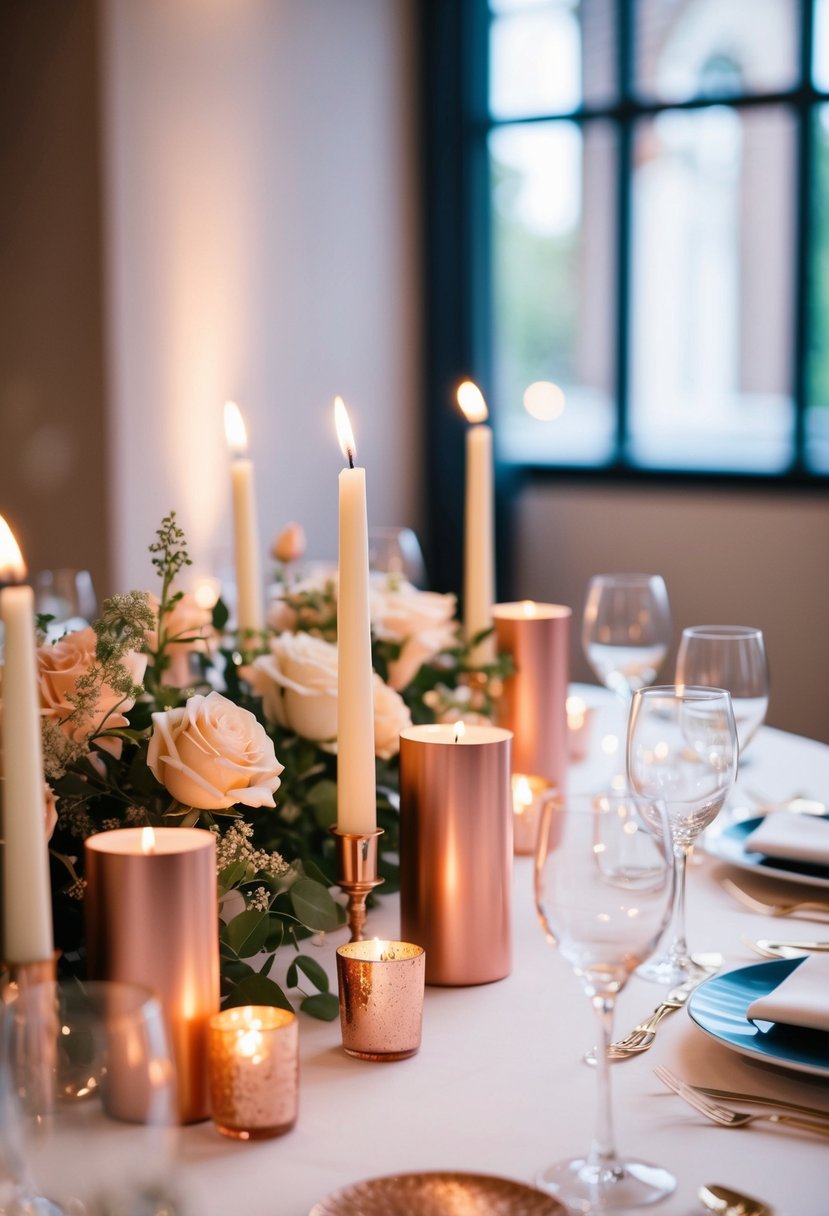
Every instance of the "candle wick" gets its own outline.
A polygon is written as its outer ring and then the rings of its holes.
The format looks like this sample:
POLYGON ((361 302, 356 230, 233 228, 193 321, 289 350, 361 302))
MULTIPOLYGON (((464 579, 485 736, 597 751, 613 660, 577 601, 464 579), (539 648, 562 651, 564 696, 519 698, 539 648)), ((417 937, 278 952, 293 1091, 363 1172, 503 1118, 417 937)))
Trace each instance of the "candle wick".
POLYGON ((349 468, 352 469, 354 468, 354 456, 353 449, 348 448, 348 456, 349 468))

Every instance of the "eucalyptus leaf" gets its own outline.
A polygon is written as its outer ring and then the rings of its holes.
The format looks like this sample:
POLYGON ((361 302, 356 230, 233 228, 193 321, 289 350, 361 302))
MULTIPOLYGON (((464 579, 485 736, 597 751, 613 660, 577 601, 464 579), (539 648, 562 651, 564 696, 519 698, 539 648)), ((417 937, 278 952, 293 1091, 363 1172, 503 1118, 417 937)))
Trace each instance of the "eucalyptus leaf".
POLYGON ((339 1002, 337 997, 331 993, 312 994, 302 1001, 300 1007, 302 1011, 322 1021, 333 1021, 339 1016, 339 1002))
POLYGON ((228 997, 222 1003, 223 1009, 245 1005, 262 1005, 276 1007, 292 1011, 291 1004, 281 987, 271 979, 264 975, 253 973, 236 985, 228 997))
POLYGON ((229 921, 224 930, 224 938, 240 957, 250 957, 256 955, 265 948, 270 929, 269 916, 267 912, 254 909, 246 909, 229 921))
POLYGON ((313 785, 307 794, 307 801, 314 815, 319 826, 326 828, 336 823, 337 807, 337 788, 335 782, 329 779, 323 779, 313 785))
POLYGON ((309 956, 300 954, 295 960, 295 964, 322 994, 328 992, 330 987, 328 976, 324 969, 316 960, 309 956))
POLYGON ((311 930, 322 931, 330 931, 338 927, 341 922, 338 913, 338 906, 325 886, 308 878, 299 878, 290 891, 291 903, 295 914, 301 923, 311 930))

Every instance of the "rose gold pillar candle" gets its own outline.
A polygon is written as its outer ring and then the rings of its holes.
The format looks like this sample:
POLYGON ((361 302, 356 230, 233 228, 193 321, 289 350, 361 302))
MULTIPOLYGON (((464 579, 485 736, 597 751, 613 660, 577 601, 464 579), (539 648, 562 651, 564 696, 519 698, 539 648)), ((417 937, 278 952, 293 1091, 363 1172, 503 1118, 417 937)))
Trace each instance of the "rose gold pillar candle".
POLYGON ((497 711, 497 722, 514 733, 512 760, 514 772, 541 776, 560 788, 565 783, 568 760, 568 737, 566 707, 569 676, 569 654, 571 609, 564 606, 523 601, 496 605, 493 610, 498 650, 512 656, 516 672, 506 680, 497 711))
POLYGON ((288 1010, 264 1006, 244 1006, 223 1011, 210 1017, 208 1033, 208 1062, 212 1118, 219 1131, 232 1138, 249 1140, 276 1137, 288 1131, 295 1125, 298 1107, 299 1072, 298 1051, 298 1018, 288 1010))
POLYGON ((104 832, 86 840, 86 921, 89 977, 138 983, 158 993, 165 1014, 176 1065, 179 1115, 182 1122, 193 1122, 209 1117, 206 1053, 207 1018, 218 1010, 220 1004, 217 887, 214 835, 206 830, 186 828, 131 828, 104 832))
POLYGON ((400 762, 400 847, 401 935, 426 949, 426 983, 438 985, 472 985, 502 979, 511 971, 511 896, 513 832, 510 786, 510 731, 494 727, 458 724, 453 725, 422 725, 401 731, 400 762))
POLYGON ((375 1061, 397 1061, 414 1055, 420 1047, 425 973, 423 948, 408 942, 367 940, 347 944, 337 948, 337 961, 342 1039, 345 1051, 352 1056, 375 1061))
POLYGON ((534 855, 543 802, 552 791, 549 782, 537 776, 521 774, 514 774, 512 778, 512 791, 514 850, 515 855, 534 855))

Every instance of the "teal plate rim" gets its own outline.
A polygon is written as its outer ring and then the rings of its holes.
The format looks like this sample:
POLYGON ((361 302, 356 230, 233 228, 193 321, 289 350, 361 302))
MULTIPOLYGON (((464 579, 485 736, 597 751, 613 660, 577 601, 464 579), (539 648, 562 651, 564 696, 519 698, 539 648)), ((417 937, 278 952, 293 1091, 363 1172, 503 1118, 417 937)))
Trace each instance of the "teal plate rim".
POLYGON ((692 993, 687 1007, 689 1015, 700 1029, 725 1046, 758 1061, 823 1077, 829 1077, 829 1032, 760 1021, 752 1022, 747 1017, 747 1009, 753 1001, 775 989, 804 959, 799 958, 765 962, 736 969, 707 979, 692 993))
MULTIPOLYGON (((717 859, 755 873, 802 883, 829 887, 829 866, 770 857, 758 852, 746 851, 745 840, 763 821, 763 815, 728 825, 717 835, 705 842, 706 851, 717 859)), ((819 817, 829 820, 829 815, 819 817)))

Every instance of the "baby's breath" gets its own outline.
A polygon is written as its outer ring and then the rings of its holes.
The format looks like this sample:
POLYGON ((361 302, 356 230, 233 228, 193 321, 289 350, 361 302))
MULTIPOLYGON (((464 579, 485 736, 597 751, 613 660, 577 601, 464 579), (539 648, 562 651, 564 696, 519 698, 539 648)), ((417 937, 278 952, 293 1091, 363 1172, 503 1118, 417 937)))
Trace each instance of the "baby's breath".
POLYGON ((280 877, 287 873, 290 868, 280 853, 258 849, 252 844, 253 826, 243 821, 234 821, 223 834, 217 826, 212 827, 217 839, 216 856, 219 873, 232 863, 245 862, 247 879, 251 879, 260 874, 269 877, 280 877))

